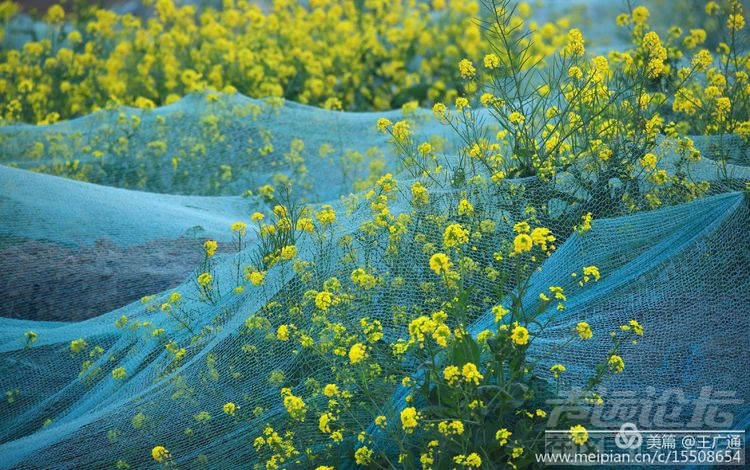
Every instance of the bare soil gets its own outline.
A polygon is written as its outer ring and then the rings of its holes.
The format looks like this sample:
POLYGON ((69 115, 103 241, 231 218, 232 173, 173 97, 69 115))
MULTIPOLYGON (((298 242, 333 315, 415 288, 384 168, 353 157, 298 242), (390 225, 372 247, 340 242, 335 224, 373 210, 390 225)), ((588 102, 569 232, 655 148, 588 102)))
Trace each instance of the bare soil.
POLYGON ((53 243, 37 241, 24 241, 0 248, 0 316, 31 320, 58 321, 78 321, 97 316, 128 304, 145 296, 176 287, 190 275, 200 262, 202 252, 200 242, 186 239, 172 240, 157 240, 144 245, 129 247, 121 247, 105 241, 98 241, 91 247, 68 248, 53 243))

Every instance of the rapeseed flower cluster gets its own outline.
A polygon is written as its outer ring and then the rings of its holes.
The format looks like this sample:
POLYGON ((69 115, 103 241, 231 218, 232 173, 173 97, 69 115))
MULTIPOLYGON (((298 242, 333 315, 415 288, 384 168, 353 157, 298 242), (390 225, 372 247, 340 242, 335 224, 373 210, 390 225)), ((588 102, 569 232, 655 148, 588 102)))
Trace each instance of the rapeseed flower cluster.
MULTIPOLYGON (((467 55, 479 58, 488 45, 473 17, 480 12, 478 1, 454 0, 442 6, 405 1, 391 2, 386 10, 378 2, 314 1, 307 6, 291 1, 275 1, 268 10, 252 2, 220 2, 220 8, 198 11, 193 5, 180 5, 172 0, 154 1, 148 20, 87 5, 67 17, 60 5, 51 6, 44 19, 49 23, 47 34, 17 50, 4 50, 0 56, 0 115, 6 119, 48 123, 95 111, 110 102, 148 109, 173 102, 185 94, 208 89, 263 98, 273 96, 335 109, 385 109, 402 105, 403 95, 421 84, 427 88, 426 94, 412 94, 411 99, 434 99, 461 90, 459 71, 446 65, 467 55)), ((8 21, 18 10, 8 9, 0 20, 8 21)))

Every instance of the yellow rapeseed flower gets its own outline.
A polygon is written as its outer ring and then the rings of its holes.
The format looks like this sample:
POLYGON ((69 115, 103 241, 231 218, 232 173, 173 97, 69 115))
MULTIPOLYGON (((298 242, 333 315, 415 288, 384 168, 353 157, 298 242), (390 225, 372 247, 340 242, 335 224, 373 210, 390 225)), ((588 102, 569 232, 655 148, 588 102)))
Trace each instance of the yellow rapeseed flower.
POLYGON ((46 19, 51 23, 54 24, 62 23, 65 18, 65 10, 59 5, 52 5, 47 11, 46 19))
POLYGON ((645 154, 643 158, 640 159, 640 162, 643 167, 652 170, 656 169, 657 159, 656 155, 650 152, 645 154))
POLYGON ((327 397, 332 397, 339 394, 339 389, 337 385, 335 384, 327 384, 323 389, 323 394, 327 397))
POLYGON ((214 240, 208 240, 204 242, 204 247, 206 255, 206 256, 210 257, 214 256, 216 250, 218 246, 217 242, 214 240))
POLYGON ((393 136, 396 141, 401 142, 405 141, 411 134, 411 130, 408 122, 403 120, 395 123, 392 128, 392 132, 393 136))
POLYGON ((463 434, 465 428, 463 422, 456 420, 450 421, 441 421, 438 425, 438 431, 442 434, 446 436, 455 435, 459 435, 463 434))
POLYGON ((248 275, 248 279, 254 286, 258 286, 262 284, 263 284, 265 277, 265 272, 259 271, 254 271, 248 275))
POLYGON ((565 51, 567 55, 574 56, 583 56, 585 52, 585 49, 583 36, 580 30, 576 28, 572 28, 568 33, 567 44, 565 51))
POLYGON ((471 453, 467 455, 460 454, 453 457, 453 461, 457 464, 461 465, 466 468, 477 468, 481 467, 482 463, 481 457, 476 453, 471 453))
POLYGON ((467 59, 462 59, 459 63, 459 72, 462 78, 469 79, 473 78, 476 73, 476 69, 471 61, 467 59))
POLYGON ((86 341, 83 339, 75 339, 77 340, 72 340, 70 344, 70 348, 73 353, 77 353, 82 351, 86 349, 87 345, 86 341))
POLYGON ((240 408, 240 407, 236 405, 232 402, 229 402, 224 405, 223 406, 223 410, 227 415, 231 416, 235 416, 235 414, 236 410, 240 408))
POLYGON ((367 465, 371 463, 372 459, 373 451, 366 446, 363 446, 356 450, 354 455, 355 459, 355 463, 358 465, 367 465))
POLYGON ((331 205, 323 205, 321 209, 315 216, 318 221, 323 225, 329 225, 333 223, 336 219, 336 213, 331 205))
POLYGON ((244 222, 238 221, 234 222, 231 226, 231 231, 237 233, 243 236, 246 232, 247 226, 244 222))
POLYGON ((520 234, 523 233, 529 233, 531 229, 529 224, 525 221, 524 221, 514 224, 513 229, 516 233, 520 234))
POLYGON ((474 383, 474 385, 479 385, 480 381, 484 379, 484 377, 478 370, 475 364, 468 362, 462 367, 461 374, 465 382, 470 383, 474 383))
POLYGON ((401 411, 400 415, 402 427, 407 433, 411 433, 418 426, 418 422, 419 416, 416 408, 412 407, 408 407, 401 411))
POLYGON ((354 284, 366 290, 374 288, 377 284, 377 278, 375 275, 368 273, 362 268, 357 268, 351 274, 350 278, 354 284))
POLYGON ((330 413, 323 413, 319 419, 318 427, 321 432, 326 433, 331 433, 332 431, 329 425, 335 420, 334 416, 330 413))
POLYGON ((716 1, 710 0, 712 1, 707 2, 705 6, 705 11, 707 15, 713 15, 717 14, 720 10, 720 7, 716 1))
POLYGON ((367 353, 367 349, 365 345, 361 343, 356 343, 351 347, 348 355, 351 363, 356 364, 360 362, 366 358, 368 354, 367 353))
POLYGON ((581 445, 585 444, 588 440, 588 433, 585 427, 579 424, 571 427, 570 430, 570 439, 576 444, 581 445))
POLYGON ((443 242, 443 246, 447 248, 456 247, 460 246, 469 242, 469 237, 468 239, 469 231, 461 226, 461 224, 452 224, 447 226, 444 232, 443 242))
POLYGON ((516 235, 514 240, 513 247, 513 253, 518 254, 532 250, 533 241, 530 235, 523 233, 516 235))
POLYGON ((648 61, 646 65, 646 73, 648 78, 653 79, 657 78, 663 74, 665 70, 665 66, 664 62, 667 58, 667 50, 662 44, 657 32, 650 31, 643 37, 642 44, 648 55, 648 61))
POLYGON ((155 446, 152 450, 151 454, 153 459, 158 462, 161 463, 169 459, 170 455, 169 451, 163 446, 155 446))
POLYGON ((468 455, 467 456, 464 465, 468 467, 473 467, 478 468, 482 466, 482 459, 477 453, 473 452, 468 455))
POLYGON ((432 151, 432 146, 430 143, 424 142, 418 146, 418 150, 419 152, 423 157, 429 155, 432 151))
POLYGON ((125 378, 127 374, 127 373, 125 369, 126 368, 120 367, 113 370, 111 371, 112 375, 115 380, 120 380, 125 378))
POLYGON ((287 245, 289 246, 284 246, 280 251, 280 258, 283 260, 290 260, 296 257, 297 255, 297 247, 294 245, 287 245))
POLYGON ((213 279, 211 274, 206 272, 204 272, 197 277, 197 281, 200 286, 205 287, 209 285, 212 281, 213 279))
POLYGON ((632 19, 635 24, 640 25, 645 24, 649 17, 650 13, 648 9, 644 6, 638 6, 633 9, 632 14, 632 19))
POLYGON ((481 104, 486 107, 490 107, 494 105, 498 105, 498 106, 502 104, 502 100, 491 93, 486 92, 481 95, 480 100, 481 104))
POLYGON ((315 230, 315 227, 312 218, 298 218, 296 225, 296 230, 311 233, 315 230))
POLYGON ((734 31, 738 31, 744 28, 745 24, 745 20, 742 13, 735 13, 729 15, 727 21, 727 29, 734 31))
POLYGON ((568 70, 568 77, 573 79, 575 80, 579 80, 583 77, 583 73, 581 69, 577 66, 570 66, 568 70))
POLYGON ((419 182, 415 182, 411 187, 412 199, 413 203, 417 206, 423 206, 429 203, 429 194, 427 188, 419 182))
POLYGON ((505 428, 502 428, 497 431, 495 436, 496 440, 498 440, 500 446, 505 446, 503 445, 507 444, 509 438, 512 434, 513 433, 509 431, 505 428))
POLYGON ((494 316, 495 321, 496 323, 500 322, 505 315, 510 312, 506 308, 501 305, 496 305, 491 310, 494 316))
POLYGON ((500 65, 500 60, 499 58, 496 54, 493 53, 485 55, 483 61, 485 68, 490 69, 494 69, 499 67, 500 65))
POLYGON ((548 246, 547 244, 555 241, 555 237, 554 237, 549 229, 545 227, 537 227, 532 230, 530 235, 533 245, 537 246, 544 251, 548 251, 548 246))
POLYGON ((597 267, 595 266, 588 266, 583 268, 584 279, 584 283, 589 281, 589 277, 593 277, 594 280, 597 281, 600 279, 600 273, 597 267))
POLYGON ((610 370, 617 374, 623 371, 625 367, 624 361, 619 355, 613 355, 609 358, 608 363, 610 370))
POLYGON ((438 275, 449 272, 452 266, 452 264, 449 258, 446 254, 442 253, 436 253, 430 258, 429 263, 430 269, 438 275))
POLYGON ((445 118, 447 111, 447 107, 442 103, 438 102, 433 105, 433 106, 432 110, 434 115, 438 120, 442 120, 445 118))
POLYGON ((288 341, 289 339, 289 329, 288 325, 284 324, 282 324, 277 328, 276 337, 281 341, 288 341))
POLYGON ((330 292, 326 291, 321 291, 316 295, 315 300, 315 306, 321 310, 326 311, 333 303, 333 296, 330 292))
POLYGON ((447 383, 451 385, 457 382, 460 377, 461 373, 458 367, 454 365, 450 365, 445 368, 443 372, 443 376, 447 383))
POLYGON ((508 119, 510 123, 515 125, 519 125, 525 121, 525 119, 524 115, 519 112, 515 111, 513 112, 512 112, 508 115, 508 119))
POLYGON ((528 344, 529 340, 529 334, 528 330, 524 327, 517 324, 513 329, 511 333, 511 339, 514 344, 519 345, 524 345, 528 344))
POLYGON ((580 338, 580 339, 585 340, 591 339, 593 337, 593 333, 590 326, 587 322, 579 322, 576 326, 576 331, 580 338))
POLYGON ((639 336, 643 336, 643 328, 640 323, 636 320, 629 320, 628 324, 634 333, 639 336))
POLYGON ((392 124, 392 123, 389 119, 385 118, 379 118, 377 121, 376 126, 379 131, 385 133, 387 130, 392 124))
POLYGON ((471 216, 474 212, 474 206, 466 199, 462 199, 459 203, 457 209, 458 214, 461 215, 471 216))
POLYGON ((293 395, 290 388, 282 388, 281 393, 283 400, 284 407, 292 418, 299 421, 304 421, 305 416, 307 409, 306 405, 302 398, 297 396, 293 395))
POLYGON ((561 364, 554 364, 550 369, 555 379, 558 379, 562 373, 566 370, 565 366, 561 364))

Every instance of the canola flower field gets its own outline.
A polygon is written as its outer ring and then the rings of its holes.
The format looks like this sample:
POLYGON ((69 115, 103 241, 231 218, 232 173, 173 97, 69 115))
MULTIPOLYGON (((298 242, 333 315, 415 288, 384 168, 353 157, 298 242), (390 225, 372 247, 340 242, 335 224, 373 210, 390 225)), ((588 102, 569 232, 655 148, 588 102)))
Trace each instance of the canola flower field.
MULTIPOLYGON (((558 431, 572 452, 596 452, 595 432, 635 421, 642 428, 749 430, 750 274, 750 38, 746 24, 747 5, 740 0, 587 4, 578 9, 506 0, 326 0, 257 2, 233 0, 194 5, 170 0, 142 0, 131 14, 74 1, 50 7, 30 20, 15 2, 0 1, 0 262, 5 279, 0 285, 0 468, 307 468, 321 470, 352 468, 542 468, 546 431, 558 431), (587 37, 587 7, 608 32, 587 37)), ((743 464, 734 446, 702 464, 743 464)))

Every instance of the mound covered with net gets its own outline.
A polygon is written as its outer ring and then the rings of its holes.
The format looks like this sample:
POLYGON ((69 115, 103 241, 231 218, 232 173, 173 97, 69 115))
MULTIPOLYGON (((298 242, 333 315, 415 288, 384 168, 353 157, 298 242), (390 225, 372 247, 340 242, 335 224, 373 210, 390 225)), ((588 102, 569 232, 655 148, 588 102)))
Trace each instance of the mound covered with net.
POLYGON ((492 40, 481 60, 462 59, 453 73, 463 81, 461 94, 424 110, 411 102, 398 111, 356 113, 321 109, 277 98, 255 99, 228 90, 193 92, 170 104, 147 109, 113 105, 67 121, 43 125, 9 122, 0 127, 0 263, 4 275, 0 288, 0 468, 487 468, 539 466, 547 431, 559 432, 577 452, 598 450, 594 434, 629 424, 642 429, 725 432, 729 460, 738 458, 750 420, 748 341, 750 334, 750 227, 747 56, 739 52, 739 2, 725 5, 731 40, 717 57, 697 49, 704 31, 663 41, 647 26, 648 10, 633 9, 620 21, 630 28, 634 50, 587 57, 581 31, 571 28, 554 52, 537 50, 524 32, 525 6, 517 15, 507 1, 485 5, 483 30, 492 40))
MULTIPOLYGON (((3 220, 3 249, 6 277, 3 311, 2 362, 4 466, 19 468, 43 466, 86 467, 127 464, 135 468, 152 463, 151 449, 159 444, 167 448, 175 465, 226 467, 267 460, 275 455, 301 466, 326 463, 293 443, 314 442, 329 451, 333 441, 344 462, 357 450, 356 426, 367 432, 380 414, 395 422, 404 406, 400 374, 383 368, 394 347, 404 349, 397 362, 416 379, 419 368, 407 351, 440 337, 434 324, 421 333, 414 321, 450 307, 464 320, 467 334, 483 337, 497 328, 496 312, 522 304, 525 316, 540 311, 529 331, 539 330, 527 353, 542 372, 558 361, 566 364, 567 384, 581 386, 612 343, 608 332, 634 319, 646 330, 617 379, 637 391, 679 389, 686 399, 705 398, 705 387, 738 392, 722 410, 732 413, 740 427, 749 424, 744 384, 749 373, 742 348, 749 330, 745 292, 750 287, 747 197, 734 191, 640 214, 598 218, 574 232, 583 212, 617 212, 611 201, 596 200, 566 178, 543 186, 534 178, 504 180, 503 186, 477 185, 468 196, 447 172, 432 179, 388 176, 377 180, 372 191, 310 205, 278 204, 257 196, 170 196, 79 182, 5 167, 3 172, 3 220), (325 390, 335 383, 342 409, 336 420, 343 439, 336 444, 321 427, 313 407, 332 401, 325 390), (581 320, 596 334, 583 346, 565 347, 581 320), (519 235, 529 231, 529 251, 514 246, 514 225, 519 235), (569 232, 538 231, 535 227, 552 224, 569 232), (305 403, 296 413, 284 393, 305 403), (522 271, 523 289, 508 273, 522 271), (556 298, 550 285, 564 292, 565 301, 556 298), (355 345, 361 345, 363 358, 357 361, 355 345), (596 266, 596 279, 584 269, 596 266), (563 357, 548 357, 559 348, 563 357)), ((386 140, 364 116, 274 104, 274 145, 283 146, 301 134, 281 122, 339 122, 334 133, 321 128, 304 148, 326 145, 325 139, 349 127, 365 142, 357 148, 335 148, 337 157, 370 146, 394 159, 386 140)), ((326 171, 318 151, 300 157, 328 193, 348 193, 344 180, 326 171)), ((211 102, 192 96, 188 113, 177 107, 141 119, 165 115, 180 126, 169 135, 181 133, 190 116, 210 114, 211 102)), ((249 172, 245 187, 261 186, 267 173, 289 171, 269 158, 267 171, 249 172)), ((65 129, 3 129, 39 139, 59 139, 65 129)), ((367 436, 370 447, 388 451, 392 446, 384 431, 367 436)), ((446 339, 458 340, 448 313, 446 339)), ((295 200, 315 200, 317 195, 303 191, 295 200)), ((701 171, 710 176, 712 164, 704 159, 701 171)), ((731 170, 747 179, 747 170, 738 165, 731 170)), ((240 120, 249 135, 261 131, 240 120)), ((246 141, 246 134, 233 134, 234 141, 246 141)))

